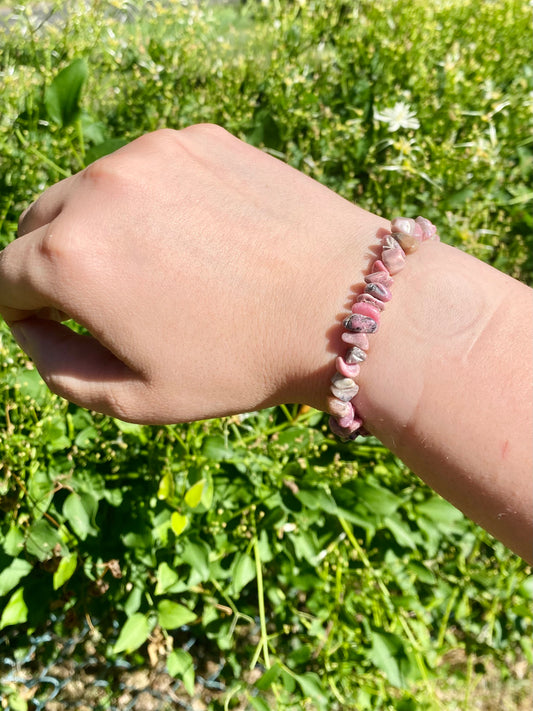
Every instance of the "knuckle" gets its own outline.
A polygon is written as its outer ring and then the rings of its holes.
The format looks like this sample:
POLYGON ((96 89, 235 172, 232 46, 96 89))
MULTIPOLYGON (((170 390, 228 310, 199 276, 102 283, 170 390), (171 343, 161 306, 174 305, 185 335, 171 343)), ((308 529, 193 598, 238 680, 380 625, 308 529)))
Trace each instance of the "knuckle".
POLYGON ((186 127, 180 131, 184 136, 188 136, 200 139, 211 138, 222 139, 230 135, 226 130, 217 124, 209 123, 199 123, 186 127))
POLYGON ((54 295, 58 298, 67 296, 74 285, 87 280, 89 276, 91 263, 87 259, 87 245, 83 245, 83 235, 76 230, 72 228, 72 223, 65 217, 61 217, 50 223, 40 238, 36 247, 39 260, 44 266, 48 279, 54 281, 54 295))
POLYGON ((121 174, 126 172, 124 169, 124 160, 117 152, 103 157, 90 164, 82 171, 81 176, 86 183, 91 183, 99 187, 105 187, 109 183, 114 183, 121 174))
POLYGON ((145 399, 137 391, 138 388, 132 384, 118 388, 108 385, 99 395, 99 400, 94 409, 123 421, 140 424, 146 420, 143 416, 145 405, 145 399))
POLYGON ((48 262, 54 263, 61 262, 68 252, 67 246, 68 242, 62 236, 62 232, 57 220, 55 220, 47 225, 46 229, 40 237, 38 247, 40 255, 48 262))

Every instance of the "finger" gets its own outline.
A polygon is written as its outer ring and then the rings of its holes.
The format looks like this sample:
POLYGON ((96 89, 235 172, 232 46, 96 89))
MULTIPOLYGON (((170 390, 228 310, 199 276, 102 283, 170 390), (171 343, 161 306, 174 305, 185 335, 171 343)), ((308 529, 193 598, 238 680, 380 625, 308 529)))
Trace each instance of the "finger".
POLYGON ((65 310, 65 306, 58 303, 58 289, 51 272, 52 264, 43 247, 47 238, 49 226, 45 225, 31 233, 23 236, 7 245, 0 253, 0 311, 5 320, 9 323, 26 318, 33 314, 45 314, 44 309, 65 310))
POLYGON ((59 215, 63 208, 67 196, 70 192, 71 186, 73 181, 76 176, 71 176, 47 188, 22 214, 19 219, 18 232, 19 237, 29 233, 51 222, 59 215))
POLYGON ((58 322, 35 318, 30 318, 12 325, 12 332, 16 341, 34 362, 44 381, 53 392, 81 406, 125 420, 134 420, 146 389, 140 378, 93 337, 79 335, 58 322))

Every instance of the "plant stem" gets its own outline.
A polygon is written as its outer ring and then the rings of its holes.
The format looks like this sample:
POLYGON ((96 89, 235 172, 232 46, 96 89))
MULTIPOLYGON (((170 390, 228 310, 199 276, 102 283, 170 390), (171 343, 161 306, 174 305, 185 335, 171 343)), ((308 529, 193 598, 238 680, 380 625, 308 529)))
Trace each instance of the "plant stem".
POLYGON ((20 130, 16 128, 14 132, 18 139, 27 150, 32 153, 39 158, 45 163, 51 167, 64 177, 70 177, 70 173, 62 168, 40 151, 34 147, 25 139, 20 130))
POLYGON ((270 662, 266 624, 262 570, 258 539, 256 534, 253 541, 254 554, 256 567, 257 586, 261 633, 261 638, 263 649, 265 667, 269 669, 271 665, 270 662))

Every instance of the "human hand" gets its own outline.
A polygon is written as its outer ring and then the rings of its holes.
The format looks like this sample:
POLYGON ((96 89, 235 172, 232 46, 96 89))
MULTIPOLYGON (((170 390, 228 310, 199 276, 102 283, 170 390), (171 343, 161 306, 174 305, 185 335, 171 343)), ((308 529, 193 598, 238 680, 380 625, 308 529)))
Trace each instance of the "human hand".
POLYGON ((0 253, 0 311, 52 390, 81 405, 128 420, 142 422, 179 422, 246 411, 283 402, 304 402, 324 408, 340 330, 334 327, 343 315, 350 286, 366 266, 365 251, 381 222, 297 171, 213 126, 197 126, 181 131, 164 130, 144 136, 44 192, 20 218, 19 238, 0 253), (91 336, 80 336, 59 322, 69 317, 85 327, 91 336))

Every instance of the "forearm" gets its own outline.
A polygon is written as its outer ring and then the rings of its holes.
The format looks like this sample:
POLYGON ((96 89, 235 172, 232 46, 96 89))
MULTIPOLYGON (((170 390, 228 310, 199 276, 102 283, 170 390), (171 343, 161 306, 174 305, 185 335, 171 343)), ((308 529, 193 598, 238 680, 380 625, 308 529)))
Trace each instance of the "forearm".
POLYGON ((368 428, 432 487, 522 556, 530 561, 533 525, 532 438, 532 359, 533 293, 531 289, 460 251, 440 243, 425 243, 416 253, 408 257, 406 267, 395 279, 393 298, 383 313, 381 328, 373 339, 370 352, 359 377, 361 389, 357 404, 368 428))
MULTIPOLYGON (((135 422, 164 423, 202 419, 288 402, 303 402, 325 410, 336 356, 344 352, 340 326, 379 252, 379 236, 391 223, 357 207, 307 177, 214 126, 196 126, 180 132, 162 131, 146 135, 46 191, 20 220, 20 238, 0 252, 0 311, 52 390, 80 405, 135 422), (75 319, 93 335, 85 338, 54 321, 60 313, 75 319)), ((438 243, 424 242, 399 273, 359 376, 356 406, 367 427, 429 484, 526 558, 532 526, 531 439, 532 290, 457 250, 438 243)))

